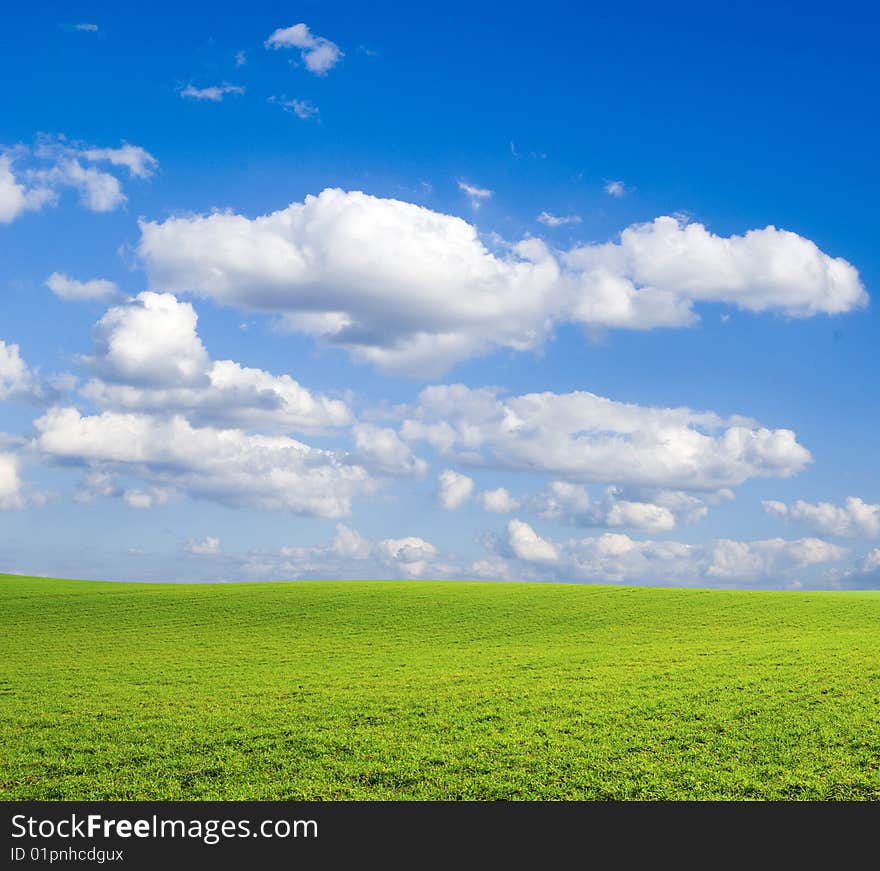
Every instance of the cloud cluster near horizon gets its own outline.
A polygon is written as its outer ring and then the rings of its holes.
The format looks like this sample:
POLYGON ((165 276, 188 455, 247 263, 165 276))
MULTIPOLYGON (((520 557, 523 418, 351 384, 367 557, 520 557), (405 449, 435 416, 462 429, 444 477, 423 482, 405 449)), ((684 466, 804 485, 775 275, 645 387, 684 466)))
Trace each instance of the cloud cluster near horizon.
MULTIPOLYGON (((0 344, 0 387, 6 400, 51 405, 34 423, 36 435, 27 449, 31 460, 81 469, 78 503, 117 497, 134 510, 154 509, 188 497, 227 505, 326 518, 349 516, 354 499, 371 498, 386 480, 422 479, 432 464, 414 453, 413 446, 427 445, 438 460, 473 470, 469 475, 449 465, 438 474, 437 504, 448 512, 463 511, 472 503, 495 515, 528 512, 535 518, 581 527, 668 534, 682 522, 699 522, 712 505, 734 497, 731 488, 755 477, 788 477, 801 471, 811 458, 791 431, 766 429, 749 419, 679 408, 653 408, 619 402, 587 393, 504 396, 494 389, 439 384, 422 390, 415 404, 383 412, 388 427, 358 420, 347 403, 313 393, 291 378, 212 359, 197 331, 197 315, 192 303, 149 291, 110 307, 94 326, 94 351, 78 361, 90 377, 77 389, 81 399, 98 407, 95 415, 48 398, 40 375, 26 365, 16 345, 0 344), (474 475, 487 466, 520 475, 555 475, 543 490, 515 499, 505 487, 478 490, 474 475), (291 437, 290 432, 319 433, 330 429, 350 433, 351 450, 325 450, 291 437), (600 498, 592 498, 584 483, 611 482, 600 498)), ((331 545, 283 549, 275 554, 226 556, 250 576, 261 577, 277 572, 291 576, 367 576, 378 571, 406 577, 481 577, 659 583, 794 583, 802 568, 840 563, 847 549, 821 539, 716 540, 695 546, 672 540, 638 540, 621 531, 562 540, 545 537, 520 516, 508 521, 506 538, 487 539, 487 555, 467 563, 416 535, 370 541, 343 525, 331 545)), ((877 508, 852 497, 844 508, 768 502, 767 512, 810 520, 832 536, 874 535, 877 508)), ((21 450, 0 452, 0 509, 13 510, 28 504, 19 472, 21 450)), ((220 553, 217 535, 182 545, 190 558, 216 558, 220 553)))
MULTIPOLYGON (((694 545, 671 540, 636 540, 625 534, 611 533, 557 541, 542 536, 526 521, 513 519, 508 522, 505 535, 490 541, 487 556, 467 563, 452 555, 445 555, 432 543, 418 536, 372 540, 344 524, 337 524, 335 537, 327 544, 225 554, 237 577, 252 579, 293 578, 374 578, 378 577, 519 580, 544 582, 563 581, 694 586, 723 586, 746 585, 801 588, 800 574, 806 568, 838 565, 847 555, 846 548, 815 538, 742 541, 720 539, 694 545)), ((880 565, 880 557, 869 553, 855 573, 839 573, 838 586, 849 586, 880 565)), ((215 558, 219 552, 219 539, 209 536, 202 542, 188 541, 183 548, 188 555, 215 558)))
POLYGON ((694 545, 668 540, 636 540, 625 534, 609 533, 564 541, 555 541, 542 537, 526 522, 514 518, 508 524, 506 537, 494 543, 495 557, 473 565, 472 569, 487 576, 526 577, 535 580, 562 580, 603 581, 621 583, 636 580, 641 583, 666 584, 721 584, 776 581, 782 586, 787 581, 797 581, 798 572, 809 566, 837 563, 846 557, 847 549, 816 538, 789 540, 778 538, 754 541, 716 540, 694 545))

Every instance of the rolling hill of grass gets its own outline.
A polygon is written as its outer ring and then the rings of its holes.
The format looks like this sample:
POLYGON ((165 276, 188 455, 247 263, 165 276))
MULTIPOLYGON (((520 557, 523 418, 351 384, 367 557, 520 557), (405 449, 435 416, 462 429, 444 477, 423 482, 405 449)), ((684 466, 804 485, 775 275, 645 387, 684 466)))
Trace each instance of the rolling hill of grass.
POLYGON ((433 582, 327 582, 233 585, 152 585, 51 580, 0 575, 0 798, 20 799, 880 799, 880 594, 712 591, 560 585, 433 582))

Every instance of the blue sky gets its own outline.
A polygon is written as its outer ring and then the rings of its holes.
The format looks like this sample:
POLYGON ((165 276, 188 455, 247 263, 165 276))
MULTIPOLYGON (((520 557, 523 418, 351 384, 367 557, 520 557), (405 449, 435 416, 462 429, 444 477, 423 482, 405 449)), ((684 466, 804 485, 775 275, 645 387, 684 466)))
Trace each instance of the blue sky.
POLYGON ((868 5, 743 4, 724 12, 689 3, 667 8, 447 4, 440 13, 397 4, 250 4, 246 7, 157 4, 146 18, 118 4, 47 4, 11 13, 4 31, 3 133, 0 137, 0 288, 0 570, 136 580, 222 580, 309 577, 437 577, 770 587, 880 586, 880 477, 876 464, 878 317, 872 300, 880 275, 876 243, 877 66, 870 40, 878 22, 868 5))

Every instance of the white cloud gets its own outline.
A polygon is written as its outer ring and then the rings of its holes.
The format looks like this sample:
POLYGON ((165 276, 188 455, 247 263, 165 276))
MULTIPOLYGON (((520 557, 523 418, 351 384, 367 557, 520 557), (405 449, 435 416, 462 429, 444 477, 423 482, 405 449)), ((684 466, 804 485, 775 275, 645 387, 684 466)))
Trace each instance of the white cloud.
POLYGON ((474 488, 474 481, 469 477, 446 468, 438 477, 438 484, 437 501, 441 508, 448 511, 456 510, 469 500, 474 488))
POLYGON ((284 97, 277 97, 273 96, 269 98, 268 102, 276 104, 280 106, 286 111, 296 115, 299 119, 307 120, 320 114, 319 109, 307 100, 294 99, 288 100, 284 97))
POLYGON ((379 542, 378 549, 391 561, 398 564, 405 573, 414 577, 423 576, 431 560, 437 556, 437 550, 432 544, 418 537, 407 537, 399 539, 387 539, 379 542))
POLYGON ((11 159, 7 156, 0 156, 0 222, 9 223, 21 214, 26 208, 26 195, 25 188, 16 179, 13 173, 11 159))
MULTIPOLYGON (((94 329, 96 353, 85 361, 97 376, 84 387, 83 394, 102 408, 120 411, 160 414, 184 414, 191 422, 223 427, 268 428, 277 431, 317 432, 351 423, 352 414, 343 401, 313 394, 288 375, 276 376, 259 369, 247 368, 231 360, 211 361, 196 331, 197 315, 191 304, 178 301, 172 295, 144 292, 125 304, 109 309, 94 329)), ((411 456, 409 449, 401 443, 401 449, 411 456)))
POLYGON ((698 496, 678 490, 636 490, 644 500, 666 508, 673 513, 677 520, 692 524, 704 519, 708 515, 709 509, 708 504, 720 504, 735 498, 734 492, 728 488, 723 488, 713 493, 704 494, 698 496))
MULTIPOLYGON (((564 256, 568 267, 581 273, 581 284, 588 287, 609 279, 623 283, 632 302, 647 294, 657 306, 648 305, 640 315, 634 311, 620 311, 619 318, 608 317, 609 326, 617 319, 645 328, 682 308, 682 314, 689 313, 693 301, 722 302, 755 312, 777 310, 794 317, 845 312, 866 304, 867 296, 854 268, 843 259, 826 256, 811 240, 772 226, 725 238, 714 235, 699 223, 685 223, 673 217, 660 217, 649 223, 633 225, 622 232, 619 242, 576 247, 564 256)), ((592 323, 589 304, 573 311, 592 323)))
POLYGON ((769 500, 762 503, 764 511, 769 514, 802 523, 820 533, 828 535, 853 538, 858 537, 873 538, 880 537, 880 504, 870 504, 857 497, 848 497, 842 507, 826 502, 814 504, 799 500, 790 505, 777 501, 769 500))
POLYGON ((622 500, 618 500, 613 502, 605 517, 605 523, 610 527, 624 527, 649 532, 662 532, 674 529, 676 524, 674 515, 665 507, 649 503, 633 502, 622 500))
POLYGON ((34 211, 38 210, 52 201, 54 196, 51 190, 43 186, 28 188, 18 180, 13 171, 13 158, 9 155, 0 154, 0 223, 9 223, 26 211, 34 211))
POLYGON ((539 536, 530 525, 517 519, 512 519, 508 525, 508 545, 516 557, 527 562, 548 563, 557 563, 561 557, 555 545, 539 536))
POLYGON ((832 586, 838 589, 864 589, 877 590, 880 585, 880 548, 874 548, 866 554, 847 570, 839 570, 829 573, 835 582, 832 586))
POLYGON ((579 215, 557 216, 546 211, 542 211, 537 217, 537 221, 549 227, 554 228, 561 226, 581 223, 582 219, 579 215))
POLYGON ((123 142, 119 148, 86 148, 79 151, 79 155, 92 162, 108 162, 114 166, 119 166, 127 168, 131 177, 138 178, 147 178, 153 175, 158 166, 158 160, 144 148, 123 142))
POLYGON ((77 31, 86 32, 98 32, 99 28, 97 24, 91 23, 78 23, 73 25, 73 29, 77 31))
MULTIPOLYGON (((699 545, 670 541, 637 540, 620 533, 605 533, 598 536, 555 542, 540 538, 528 524, 515 520, 510 523, 507 540, 500 549, 516 559, 507 561, 507 576, 520 579, 585 581, 602 583, 697 584, 761 583, 777 586, 800 580, 810 568, 840 561, 847 555, 846 550, 818 539, 742 541, 718 540, 699 545)), ((496 570, 500 555, 494 561, 496 570)))
POLYGON ((203 88, 196 88, 191 83, 180 91, 180 96, 183 98, 193 99, 198 101, 221 102, 227 94, 241 95, 245 93, 245 88, 238 86, 225 83, 221 85, 210 86, 203 88))
POLYGON ((622 498, 620 487, 607 487, 602 502, 593 502, 582 484, 563 481, 552 481, 545 490, 532 501, 532 505, 540 516, 577 526, 592 527, 624 527, 647 532, 663 532, 673 530, 676 525, 676 516, 667 506, 648 501, 635 501, 622 498))
POLYGON ((90 469, 142 478, 150 486, 234 506, 244 505, 267 510, 287 511, 296 514, 332 518, 348 515, 353 497, 373 492, 377 485, 365 469, 347 461, 345 454, 317 449, 285 436, 250 435, 236 429, 196 428, 181 416, 160 419, 142 414, 122 414, 110 412, 84 417, 74 408, 55 407, 34 423, 38 434, 33 446, 47 459, 82 465, 90 469))
POLYGON ((7 510, 21 508, 25 503, 18 472, 18 462, 15 455, 7 453, 0 453, 0 510, 7 510))
POLYGON ((622 197, 627 193, 627 189, 624 183, 618 180, 611 180, 606 183, 604 187, 605 193, 613 197, 618 198, 622 197))
POLYGON ((875 548, 868 553, 864 558, 863 563, 863 567, 865 571, 880 569, 880 548, 875 548))
POLYGON ((276 578, 381 578, 445 577, 462 576, 461 568, 438 559, 438 553, 433 544, 418 536, 410 536, 373 541, 341 523, 336 525, 336 534, 331 542, 323 545, 282 547, 277 552, 253 552, 244 556, 226 555, 225 562, 238 562, 240 566, 235 573, 235 577, 276 578))
POLYGON ((84 476, 73 497, 78 504, 93 504, 100 497, 104 498, 120 496, 121 491, 112 475, 108 473, 99 471, 89 471, 84 476))
POLYGON ((580 246, 558 253, 534 237, 492 253, 481 241, 476 228, 464 220, 401 201, 330 189, 278 212, 252 219, 227 212, 141 223, 140 254, 155 289, 208 295, 224 304, 283 315, 290 329, 309 333, 346 348, 357 358, 399 375, 435 377, 456 362, 502 347, 521 351, 539 348, 559 323, 575 323, 594 328, 648 329, 694 325, 698 320, 695 303, 723 303, 756 312, 773 310, 794 316, 846 312, 868 301, 856 271, 846 260, 829 258, 807 239, 772 227, 726 238, 711 235, 703 226, 665 217, 625 229, 618 242, 580 246))
POLYGON ((96 355, 89 360, 91 369, 111 381, 149 386, 177 387, 204 384, 209 363, 208 354, 196 332, 197 315, 191 304, 178 302, 172 295, 145 292, 129 302, 109 309, 96 325, 94 332, 96 355))
POLYGON ((236 68, 239 68, 247 64, 247 54, 244 50, 240 50, 235 53, 234 59, 236 68))
POLYGON ((20 145, 0 153, 0 223, 9 223, 26 211, 35 211, 58 202, 60 191, 66 188, 74 188, 79 194, 80 203, 87 209, 97 212, 113 211, 127 201, 117 176, 91 166, 84 166, 82 160, 91 163, 104 162, 116 167, 126 167, 131 177, 146 178, 152 175, 158 164, 157 159, 141 147, 124 143, 118 148, 97 148, 69 142, 63 137, 40 137, 33 148, 20 145), (13 171, 13 163, 18 163, 22 168, 13 171))
POLYGON ((88 210, 96 212, 106 212, 115 210, 127 201, 117 178, 111 174, 91 167, 84 167, 77 158, 62 157, 51 168, 32 170, 29 174, 41 187, 52 190, 62 187, 72 187, 78 191, 81 205, 88 210))
POLYGON ((578 520, 589 512, 592 507, 592 503, 585 486, 579 483, 563 481, 551 481, 545 490, 538 494, 532 501, 532 507, 538 514, 546 519, 559 520, 577 524, 578 520))
POLYGON ((520 502, 513 498, 505 487, 500 487, 496 489, 483 491, 479 493, 477 498, 482 507, 487 511, 492 513, 505 514, 510 513, 515 510, 520 506, 520 502))
POLYGON ((220 554, 220 539, 217 537, 208 536, 201 542, 189 540, 184 547, 185 552, 192 555, 203 556, 215 556, 220 554))
POLYGON ((844 558, 847 553, 845 549, 819 539, 807 538, 792 541, 776 538, 762 541, 748 542, 720 540, 706 546, 710 559, 705 573, 707 577, 729 580, 772 578, 776 574, 784 575, 812 565, 838 561, 844 558))
POLYGON ((735 486, 753 477, 788 477, 802 470, 812 459, 791 430, 770 430, 742 417, 724 419, 711 412, 696 412, 686 408, 656 408, 618 402, 581 391, 562 395, 549 392, 502 398, 492 389, 472 389, 462 385, 444 385, 425 388, 400 429, 405 441, 426 441, 443 456, 469 466, 491 465, 513 470, 551 473, 567 479, 659 488, 712 491, 735 486))
POLYGON ((308 70, 317 76, 326 75, 341 59, 344 55, 337 45, 325 38, 313 35, 303 22, 290 27, 277 29, 268 38, 265 43, 265 47, 274 49, 295 48, 299 49, 302 61, 308 70))
POLYGON ((0 339, 0 400, 13 400, 17 398, 30 396, 34 389, 35 377, 22 359, 19 346, 15 344, 8 344, 0 339))
POLYGON ((514 574, 510 562, 502 558, 496 557, 476 560, 469 566, 468 572, 476 577, 502 581, 514 580, 514 574))
POLYGON ((421 478, 426 474, 428 466, 426 462, 413 454, 409 446, 404 443, 393 429, 380 427, 370 424, 356 424, 352 429, 355 447, 352 457, 353 461, 379 475, 391 477, 410 477, 421 478))
POLYGON ((130 488, 123 491, 121 495, 124 501, 129 507, 137 509, 148 509, 158 505, 164 505, 179 495, 173 488, 155 487, 148 488, 130 488))
POLYGON ((336 555, 342 558, 360 561, 369 559, 373 552, 373 544, 362 535, 339 522, 336 526, 336 534, 330 546, 330 550, 336 555))
POLYGON ((479 209, 483 201, 492 197, 493 191, 475 186, 460 180, 459 179, 458 184, 459 189, 467 195, 469 199, 471 207, 475 210, 479 209))
POLYGON ((41 381, 37 372, 27 366, 20 353, 18 344, 9 344, 0 339, 0 401, 20 402, 39 405, 56 398, 56 392, 41 381))
POLYGON ((119 288, 114 282, 102 279, 94 279, 82 282, 58 272, 53 272, 45 282, 47 287, 59 298, 68 301, 107 301, 119 295, 119 288))
POLYGON ((546 298, 559 274, 556 265, 531 243, 521 250, 534 259, 497 260, 478 240, 475 228, 462 220, 404 202, 330 190, 253 222, 238 215, 220 214, 197 218, 173 218, 161 223, 143 222, 139 250, 155 288, 205 293, 228 305, 286 314, 290 328, 318 334, 349 349, 356 356, 386 369, 405 373, 438 373, 455 361, 489 349, 493 342, 521 348, 534 347, 544 338, 546 298))

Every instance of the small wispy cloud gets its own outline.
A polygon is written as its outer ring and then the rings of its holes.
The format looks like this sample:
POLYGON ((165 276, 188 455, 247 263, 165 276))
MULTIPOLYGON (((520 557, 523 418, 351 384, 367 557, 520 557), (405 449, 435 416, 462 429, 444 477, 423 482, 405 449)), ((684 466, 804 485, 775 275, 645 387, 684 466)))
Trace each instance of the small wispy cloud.
POLYGON ((284 97, 278 97, 272 96, 267 101, 273 104, 278 105, 285 111, 296 115, 299 119, 307 120, 319 115, 319 109, 307 100, 292 99, 288 100, 284 97))
POLYGON ((47 279, 45 284, 58 298, 68 301, 108 301, 119 295, 119 288, 114 282, 103 279, 94 279, 86 281, 79 281, 59 272, 53 272, 47 279))
POLYGON ((493 191, 488 189, 480 188, 463 181, 459 179, 458 184, 459 189, 467 195, 470 201, 470 204, 473 209, 479 209, 483 201, 487 200, 492 197, 493 191))
POLYGON ((149 178, 158 166, 158 160, 151 154, 141 147, 123 142, 119 148, 89 148, 81 150, 79 154, 88 160, 94 162, 108 162, 114 166, 121 166, 127 168, 131 177, 142 178, 149 178))
POLYGON ((290 27, 276 29, 265 42, 265 47, 273 49, 298 48, 303 62, 306 68, 315 75, 323 76, 340 61, 344 54, 335 43, 323 37, 318 37, 311 33, 307 25, 302 22, 290 27))
POLYGON ((184 551, 189 554, 203 556, 214 556, 220 554, 220 539, 217 537, 207 536, 202 542, 198 542, 190 540, 184 546, 184 551))
POLYGON ((605 183, 604 189, 605 193, 616 198, 622 198, 628 191, 628 189, 624 182, 619 180, 610 180, 605 183))
POLYGON ((39 136, 32 150, 23 146, 16 149, 15 160, 31 164, 19 172, 20 181, 12 173, 12 158, 8 156, 0 157, 0 181, 9 185, 16 196, 15 208, 10 217, 5 217, 0 207, 0 221, 8 221, 24 210, 37 210, 47 205, 57 203, 60 189, 73 188, 79 192, 81 205, 93 212, 106 212, 121 207, 126 201, 119 178, 112 173, 87 164, 94 163, 110 163, 112 167, 125 167, 132 178, 148 178, 158 166, 156 158, 144 149, 124 142, 117 148, 98 148, 67 140, 63 135, 53 136, 39 136))
POLYGON ((235 61, 235 65, 237 68, 241 67, 245 65, 247 61, 247 55, 245 51, 241 50, 236 52, 234 57, 235 61))
POLYGON ((99 25, 92 23, 77 23, 72 26, 73 30, 84 32, 99 32, 99 25))
POLYGON ((543 210, 537 217, 537 221, 549 227, 553 228, 565 225, 581 223, 582 219, 579 215, 557 216, 543 210))
POLYGON ((202 101, 219 102, 228 94, 242 95, 246 92, 243 87, 225 83, 221 85, 211 86, 204 88, 197 88, 190 84, 180 91, 180 97, 202 101))
POLYGON ((177 496, 174 490, 160 487, 150 487, 145 489, 139 488, 126 489, 122 494, 123 500, 130 508, 144 510, 166 504, 177 496))

